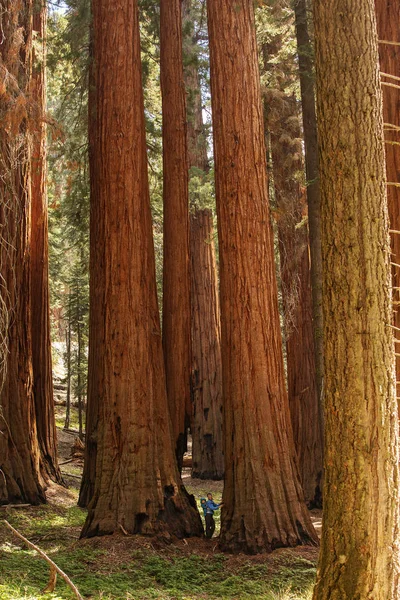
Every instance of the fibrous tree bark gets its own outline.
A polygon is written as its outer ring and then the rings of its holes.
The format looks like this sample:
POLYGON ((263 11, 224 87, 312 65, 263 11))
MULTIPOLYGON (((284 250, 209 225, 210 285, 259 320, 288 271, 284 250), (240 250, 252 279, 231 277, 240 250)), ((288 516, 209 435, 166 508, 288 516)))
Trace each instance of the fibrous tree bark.
POLYGON ((220 333, 220 312, 215 251, 213 240, 213 216, 210 209, 196 211, 191 217, 192 303, 192 316, 193 380, 192 384, 193 404, 192 435, 192 477, 204 479, 222 479, 224 474, 222 427, 222 383, 220 333))
MULTIPOLYGON (((215 250, 213 220, 212 211, 201 207, 195 198, 190 198, 191 211, 190 218, 191 292, 192 377, 192 420, 191 424, 192 442, 192 477, 204 479, 222 479, 224 472, 222 426, 222 374, 220 340, 220 313, 218 279, 215 250)), ((197 55, 199 51, 194 35, 192 8, 192 0, 183 0, 182 5, 183 24, 186 35, 184 39, 185 61, 184 77, 187 97, 187 138, 189 169, 195 169, 196 176, 205 176, 209 170, 206 135, 203 121, 201 87, 197 55)))
POLYGON ((322 283, 322 262, 321 239, 319 168, 317 130, 314 70, 314 50, 309 34, 307 7, 307 0, 294 0, 295 20, 298 55, 299 72, 302 106, 303 126, 307 191, 308 219, 310 246, 311 283, 313 306, 313 328, 317 391, 323 418, 323 387, 324 367, 323 354, 324 350, 323 341, 322 283))
POLYGON ((89 383, 88 403, 96 406, 97 413, 96 438, 97 449, 94 490, 82 536, 87 537, 115 532, 122 528, 129 533, 141 534, 170 533, 180 536, 199 535, 202 530, 200 518, 193 501, 184 490, 175 462, 167 403, 165 377, 156 290, 155 265, 148 183, 137 2, 129 0, 97 0, 92 3, 93 23, 94 89, 92 95, 94 120, 90 126, 93 135, 91 173, 92 186, 91 215, 92 225, 97 234, 95 255, 99 262, 91 261, 91 283, 90 298, 93 323, 103 321, 99 334, 90 340, 89 383))
POLYGON ((324 330, 325 350, 325 404, 326 426, 324 501, 324 514, 321 549, 314 600, 335 599, 388 600, 399 598, 399 575, 398 416, 394 383, 394 352, 392 334, 390 256, 386 194, 382 108, 379 76, 376 25, 373 0, 334 0, 328 3, 318 0, 314 4, 317 80, 317 104, 320 150, 324 330))
POLYGON ((0 399, 0 503, 23 502, 38 504, 45 500, 39 468, 39 448, 37 438, 35 410, 32 386, 31 303, 30 286, 30 170, 30 153, 31 141, 28 126, 28 95, 32 66, 32 2, 28 0, 18 3, 2 0, 0 20, 2 35, 0 46, 0 73, 1 81, 0 114, 1 121, 0 136, 0 227, 1 231, 0 262, 1 294, 6 304, 9 317, 7 336, 7 371, 0 399))
POLYGON ((160 0, 160 73, 162 100, 163 130, 163 195, 164 217, 163 225, 164 241, 163 268, 163 345, 168 399, 177 460, 180 469, 187 444, 187 430, 190 425, 191 411, 190 388, 191 356, 190 311, 189 212, 185 90, 183 76, 181 0, 160 0))
POLYGON ((45 121, 46 101, 46 39, 47 5, 43 1, 33 4, 33 28, 35 39, 31 85, 31 92, 34 103, 34 116, 31 179, 32 208, 31 213, 31 290, 33 378, 33 389, 35 404, 38 439, 40 448, 41 470, 44 478, 50 478, 56 482, 62 483, 62 476, 58 466, 57 451, 57 439, 54 408, 50 327, 48 259, 48 225, 46 175, 46 125, 45 121))
MULTIPOLYGON (((400 7, 398 3, 387 0, 375 0, 378 34, 380 41, 379 52, 383 98, 383 112, 385 135, 386 164, 389 219, 391 228, 392 270, 393 292, 393 325, 400 329, 400 258, 400 188, 399 184, 400 162, 400 91, 399 87, 400 81, 400 7)), ((397 397, 400 397, 400 356, 396 356, 397 397)), ((397 354, 399 354, 399 346, 396 341, 397 354)))
POLYGON ((269 108, 267 125, 270 135, 280 257, 280 263, 286 346, 288 394, 291 420, 301 479, 305 500, 309 507, 320 507, 322 499, 321 483, 323 466, 322 430, 322 422, 317 391, 312 314, 312 302, 307 222, 307 206, 301 183, 301 174, 303 170, 303 157, 301 143, 301 133, 296 98, 275 90, 266 96, 265 101, 269 108))
POLYGON ((210 43, 212 103, 220 263, 223 385, 225 444, 225 479, 220 541, 222 549, 254 553, 304 543, 318 543, 304 502, 298 475, 285 383, 274 260, 273 238, 268 205, 265 147, 253 5, 252 0, 241 0, 232 4, 208 0, 208 23, 210 43))
MULTIPOLYGON (((93 497, 96 475, 99 411, 99 403, 96 398, 101 398, 104 393, 103 380, 97 375, 97 365, 104 351, 105 337, 105 324, 102 311, 89 309, 88 377, 86 414, 85 427, 85 443, 84 466, 78 502, 79 507, 86 508, 93 497)), ((105 267, 105 256, 103 246, 97 242, 105 237, 105 222, 98 210, 94 200, 90 210, 90 256, 89 260, 90 296, 90 306, 105 307, 105 288, 103 282, 105 267)), ((97 165, 95 161, 98 141, 97 134, 97 124, 96 93, 97 85, 96 81, 97 71, 95 67, 93 53, 93 25, 90 32, 89 62, 88 119, 89 161, 90 179, 90 198, 97 198, 98 190, 98 183, 96 175, 97 165)), ((71 326, 69 321, 69 341, 71 338, 71 326)), ((71 347, 69 353, 69 366, 71 363, 71 347)), ((69 380, 69 392, 71 384, 69 380)))

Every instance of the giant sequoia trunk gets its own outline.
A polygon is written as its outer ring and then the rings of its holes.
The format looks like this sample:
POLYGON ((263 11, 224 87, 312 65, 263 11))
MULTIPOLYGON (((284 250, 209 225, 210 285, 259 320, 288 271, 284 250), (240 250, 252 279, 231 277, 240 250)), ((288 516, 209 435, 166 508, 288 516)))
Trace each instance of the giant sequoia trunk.
POLYGON ((391 333, 390 256, 386 199, 383 129, 374 0, 318 0, 314 3, 319 127, 320 151, 324 310, 326 440, 325 455, 324 508, 322 543, 314 600, 338 598, 342 600, 393 600, 399 597, 399 573, 398 414, 395 395, 393 341, 391 333))
MULTIPOLYGON (((192 362, 192 420, 191 424, 192 440, 192 477, 204 479, 222 479, 224 472, 222 428, 222 374, 220 340, 220 312, 218 282, 213 227, 213 217, 210 210, 201 209, 194 197, 191 201, 192 213, 190 217, 191 285, 191 308, 192 362)), ((196 55, 199 50, 194 37, 191 9, 192 5, 191 0, 183 0, 182 7, 184 29, 186 33, 184 44, 186 64, 184 74, 187 97, 187 137, 189 168, 196 168, 196 176, 207 173, 209 169, 206 139, 202 115, 202 103, 200 79, 196 55)))
POLYGON ((31 277, 32 323, 33 384, 39 445, 40 449, 42 474, 45 478, 49 477, 59 483, 63 482, 57 459, 57 440, 54 409, 50 328, 48 261, 48 224, 46 182, 46 126, 45 121, 46 99, 46 74, 45 76, 47 6, 45 2, 36 3, 33 10, 33 29, 36 34, 36 48, 40 47, 40 52, 34 52, 32 79, 32 95, 35 103, 34 112, 36 121, 33 136, 31 183, 32 197, 31 228, 31 277))
POLYGON ((252 553, 305 543, 318 543, 304 502, 298 475, 285 383, 274 262, 273 239, 268 206, 264 136, 253 6, 252 0, 241 0, 232 4, 209 0, 208 8, 211 66, 211 78, 220 262, 223 384, 225 441, 225 481, 221 529, 222 549, 252 553))
POLYGON ((313 46, 310 40, 308 29, 307 0, 294 0, 297 45, 302 106, 307 192, 309 237, 310 241, 311 283, 313 304, 313 327, 317 391, 322 413, 323 399, 323 379, 324 375, 323 358, 323 323, 322 300, 322 262, 321 239, 320 194, 317 129, 317 121, 316 117, 313 46))
MULTIPOLYGON (((393 290, 393 323, 395 327, 400 328, 400 208, 400 114, 399 110, 400 102, 400 91, 399 87, 400 79, 400 3, 388 0, 375 0, 378 34, 380 41, 379 52, 383 91, 383 111, 385 127, 386 170, 388 185, 387 193, 388 197, 389 218, 392 231, 391 237, 393 290), (394 42, 394 45, 387 42, 394 42)), ((397 397, 400 397, 400 356, 397 356, 396 361, 397 397)), ((400 344, 396 343, 396 350, 398 355, 400 354, 400 344)), ((396 338, 400 338, 397 331, 396 338)))
POLYGON ((18 4, 4 0, 0 4, 1 11, 0 20, 2 35, 0 46, 0 61, 3 72, 5 85, 0 101, 1 126, 0 131, 0 228, 2 238, 0 248, 0 268, 1 294, 6 303, 9 317, 9 323, 5 341, 8 353, 6 377, 0 398, 0 503, 17 502, 39 503, 45 500, 39 469, 39 449, 37 438, 35 410, 32 387, 31 303, 30 286, 30 136, 27 125, 26 105, 31 73, 32 41, 32 2, 26 0, 18 4))
POLYGON ((91 172, 92 184, 91 212, 92 228, 97 234, 95 256, 99 262, 91 261, 91 324, 102 321, 103 325, 96 336, 90 340, 89 405, 96 406, 96 437, 97 449, 94 490, 82 536, 91 536, 112 533, 124 529, 130 533, 153 534, 160 531, 180 536, 199 535, 202 530, 199 514, 183 487, 175 463, 168 413, 160 327, 157 303, 154 254, 148 184, 137 3, 130 0, 95 0, 92 5, 93 17, 95 88, 91 100, 95 99, 91 172))
POLYGON ((189 212, 185 90, 183 76, 181 0, 160 0, 160 71, 162 98, 163 130, 163 174, 164 232, 163 295, 163 344, 168 400, 172 424, 173 436, 178 464, 181 469, 191 414, 190 387, 191 358, 190 311, 189 212))
POLYGON ((303 170, 300 126, 295 97, 275 92, 265 99, 270 108, 268 127, 270 132, 274 182, 277 212, 283 304, 284 308, 287 358, 287 373, 290 413, 296 451, 298 456, 300 475, 306 503, 311 507, 321 507, 322 495, 321 483, 323 466, 322 435, 322 422, 317 391, 312 316, 312 301, 309 258, 308 231, 304 218, 307 214, 306 200, 303 195, 299 175, 303 170))
POLYGON ((193 359, 192 385, 193 403, 192 436, 192 454, 193 460, 192 477, 204 479, 222 479, 224 474, 222 427, 222 383, 220 333, 220 312, 215 251, 213 241, 213 216, 210 210, 197 210, 191 218, 192 301, 192 337, 193 359))

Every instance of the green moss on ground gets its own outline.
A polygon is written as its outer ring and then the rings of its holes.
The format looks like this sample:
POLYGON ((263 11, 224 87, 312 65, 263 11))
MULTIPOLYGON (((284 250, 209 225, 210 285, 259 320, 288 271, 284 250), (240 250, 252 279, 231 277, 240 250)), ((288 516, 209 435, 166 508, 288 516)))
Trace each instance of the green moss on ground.
MULTIPOLYGON (((79 533, 87 513, 75 506, 49 505, 22 509, 2 510, 1 515, 29 539, 42 549, 71 577, 83 596, 95 600, 151 600, 205 600, 209 599, 236 600, 255 598, 262 600, 310 600, 315 573, 316 550, 309 548, 281 550, 269 555, 255 557, 222 555, 218 553, 217 540, 189 540, 168 546, 162 545, 151 539, 120 536, 107 537, 90 540, 79 540, 79 533)), ((26 548, 5 526, 0 524, 0 600, 68 600, 73 598, 72 592, 60 578, 54 594, 41 595, 48 579, 49 569, 47 564, 32 551, 26 548)), ((196 488, 196 501, 201 496, 196 488)), ((214 493, 216 501, 220 500, 219 494, 214 493)))

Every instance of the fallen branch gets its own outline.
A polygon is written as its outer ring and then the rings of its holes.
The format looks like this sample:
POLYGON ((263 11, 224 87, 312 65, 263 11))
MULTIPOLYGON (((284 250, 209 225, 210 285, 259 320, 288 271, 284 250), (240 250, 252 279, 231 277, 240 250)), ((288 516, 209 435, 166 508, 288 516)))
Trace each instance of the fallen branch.
POLYGON ((57 573, 62 577, 67 584, 72 590, 75 596, 79 600, 83 600, 83 598, 74 584, 68 576, 49 558, 45 552, 40 549, 34 544, 27 539, 13 527, 11 525, 7 520, 4 520, 5 525, 20 539, 30 548, 36 551, 44 560, 50 564, 50 574, 49 581, 44 591, 54 591, 56 580, 57 573))

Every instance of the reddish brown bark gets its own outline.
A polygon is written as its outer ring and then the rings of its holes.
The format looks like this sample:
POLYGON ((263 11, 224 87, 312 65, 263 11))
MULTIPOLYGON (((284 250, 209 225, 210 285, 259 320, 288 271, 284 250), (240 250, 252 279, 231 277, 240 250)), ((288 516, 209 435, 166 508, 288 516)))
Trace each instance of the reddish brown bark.
POLYGON ((62 478, 57 459, 57 438, 54 409, 50 328, 48 258, 48 225, 46 175, 46 126, 45 122, 46 100, 46 39, 47 5, 43 2, 35 4, 33 12, 33 30, 36 35, 35 49, 40 46, 40 53, 34 50, 31 92, 35 103, 32 157, 31 184, 32 205, 31 218, 31 280, 33 383, 38 437, 41 457, 41 470, 44 478, 50 478, 56 482, 62 483, 62 478))
POLYGON ((3 34, 0 46, 0 65, 8 75, 5 79, 6 84, 0 99, 0 116, 2 123, 0 131, 0 168, 2 175, 0 181, 0 227, 2 239, 0 246, 0 262, 1 292, 7 307, 9 319, 7 335, 7 371, 0 399, 0 503, 25 502, 36 504, 45 501, 39 469, 39 452, 32 384, 31 308, 30 287, 30 136, 27 125, 27 94, 30 82, 32 49, 32 2, 26 0, 17 5, 13 2, 3 1, 0 22, 3 34))
POLYGON ((93 230, 98 234, 94 256, 98 261, 91 260, 91 327, 97 322, 104 322, 99 333, 90 340, 88 412, 93 405, 97 414, 96 435, 97 451, 94 490, 82 536, 91 536, 112 533, 121 530, 136 534, 172 533, 179 536, 199 535, 203 529, 193 501, 184 489, 175 464, 167 402, 160 327, 157 302, 154 253, 148 183, 137 2, 129 0, 97 0, 92 3, 93 19, 94 88, 91 99, 96 104, 92 108, 93 121, 91 218, 93 230))
POLYGON ((323 381, 324 371, 323 356, 324 352, 323 343, 322 283, 321 219, 319 169, 317 129, 317 121, 315 103, 314 50, 309 34, 307 0, 295 0, 294 4, 297 45, 302 106, 303 126, 307 188, 308 220, 310 246, 311 280, 313 307, 313 327, 316 373, 317 390, 322 418, 323 418, 323 381))
POLYGON ((162 97, 163 127, 163 170, 164 236, 163 291, 163 344, 168 400, 177 460, 180 469, 186 447, 187 430, 190 425, 191 410, 190 391, 191 354, 190 339, 190 272, 189 249, 189 212, 185 90, 183 76, 181 0, 160 0, 160 73, 162 97))
POLYGON ((211 210, 196 210, 191 217, 192 303, 192 342, 193 362, 192 383, 193 405, 192 434, 192 454, 193 460, 192 477, 204 479, 222 479, 224 474, 222 423, 222 385, 220 331, 220 312, 215 251, 213 240, 213 219, 211 210))
MULTIPOLYGON (((400 44, 400 4, 389 0, 375 0, 378 34, 380 41, 379 52, 383 97, 383 115, 385 126, 386 169, 388 185, 388 207, 391 230, 399 232, 400 228, 400 187, 392 184, 400 184, 400 90, 392 85, 399 86, 400 68, 400 46, 383 42, 396 42, 400 44)), ((393 326, 400 328, 400 258, 400 233, 391 233, 392 262, 396 264, 392 266, 393 296, 393 326)), ((396 356, 397 396, 400 397, 400 357, 396 356)), ((400 353, 400 344, 396 343, 396 353, 400 353)), ((396 338, 400 339, 400 332, 396 332, 396 338)))
POLYGON ((311 507, 321 506, 322 496, 321 484, 323 465, 322 436, 322 427, 317 390, 312 315, 312 301, 309 258, 308 229, 304 220, 307 215, 307 206, 300 181, 303 170, 302 151, 300 139, 301 133, 295 97, 274 91, 266 100, 270 108, 268 127, 270 133, 279 242, 282 291, 285 321, 288 394, 291 420, 296 451, 298 456, 300 475, 306 503, 311 507))
MULTIPOLYGON (((98 309, 94 310, 90 309, 89 314, 88 386, 85 428, 85 447, 84 466, 78 502, 79 507, 87 507, 93 496, 96 477, 97 448, 99 413, 99 404, 97 399, 102 397, 104 392, 102 379, 97 376, 97 365, 101 358, 105 343, 105 325, 102 311, 98 309)), ((105 291, 103 280, 105 269, 105 262, 104 247, 97 241, 105 238, 104 220, 94 200, 90 212, 90 306, 105 307, 105 291)), ((93 59, 93 32, 91 29, 88 105, 89 168, 90 172, 90 195, 93 199, 97 198, 98 190, 98 184, 96 172, 97 131, 96 124, 97 115, 96 110, 96 71, 93 59)))
MULTIPOLYGON (((191 425, 192 441, 192 477, 206 479, 222 479, 224 474, 223 459, 222 416, 222 371, 220 347, 220 314, 218 281, 213 228, 213 217, 211 211, 201 209, 193 197, 191 204, 193 212, 190 217, 191 293, 192 377, 192 421, 191 425)), ((189 168, 195 167, 197 176, 201 171, 204 175, 209 169, 205 131, 202 115, 202 103, 200 81, 197 59, 198 48, 194 37, 191 0, 183 0, 182 7, 184 30, 186 34, 184 42, 186 65, 184 72, 187 100, 187 139, 189 168)))
POLYGON ((225 445, 225 481, 220 539, 222 548, 233 551, 259 552, 269 551, 278 546, 292 546, 304 543, 318 543, 304 502, 297 469, 285 383, 274 261, 273 240, 268 204, 265 148, 253 4, 252 0, 241 0, 232 4, 222 4, 217 0, 208 0, 208 20, 210 41, 211 79, 220 262, 222 343, 225 445))

